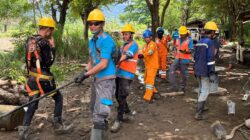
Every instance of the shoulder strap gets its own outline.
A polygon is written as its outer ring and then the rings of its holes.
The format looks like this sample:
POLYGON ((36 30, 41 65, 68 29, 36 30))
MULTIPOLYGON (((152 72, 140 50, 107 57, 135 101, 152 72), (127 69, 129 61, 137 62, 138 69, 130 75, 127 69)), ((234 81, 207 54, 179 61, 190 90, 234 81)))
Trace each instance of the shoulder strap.
POLYGON ((97 43, 96 45, 98 38, 95 34, 93 37, 95 50, 96 50, 99 55, 100 53, 100 51, 97 47, 97 43))

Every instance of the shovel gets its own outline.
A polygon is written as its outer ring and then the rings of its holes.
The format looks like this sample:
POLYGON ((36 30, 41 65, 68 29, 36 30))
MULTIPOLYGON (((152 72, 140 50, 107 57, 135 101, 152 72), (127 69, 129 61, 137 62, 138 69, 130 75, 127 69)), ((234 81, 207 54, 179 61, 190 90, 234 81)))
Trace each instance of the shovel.
POLYGON ((21 125, 24 117, 25 112, 23 108, 35 102, 40 100, 53 94, 59 90, 64 88, 74 83, 74 81, 72 81, 50 92, 45 94, 44 96, 40 96, 40 97, 33 100, 20 106, 2 105, 0 105, 0 128, 6 128, 4 129, 9 130, 13 129, 19 125, 21 125))

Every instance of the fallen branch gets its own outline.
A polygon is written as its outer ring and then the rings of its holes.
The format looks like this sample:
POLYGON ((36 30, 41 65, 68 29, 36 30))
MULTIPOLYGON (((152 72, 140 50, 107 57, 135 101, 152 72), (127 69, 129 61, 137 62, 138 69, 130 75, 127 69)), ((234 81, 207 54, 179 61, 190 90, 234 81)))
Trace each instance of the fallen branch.
POLYGON ((81 110, 81 107, 76 107, 78 108, 72 108, 66 111, 67 112, 72 112, 81 110))
POLYGON ((166 96, 175 96, 184 95, 184 92, 172 92, 168 93, 161 93, 160 95, 165 97, 166 96))
POLYGON ((231 75, 244 76, 248 76, 248 73, 242 73, 230 72, 226 72, 227 75, 231 75))
POLYGON ((48 113, 44 113, 42 114, 35 114, 36 117, 45 118, 47 120, 49 116, 48 113))

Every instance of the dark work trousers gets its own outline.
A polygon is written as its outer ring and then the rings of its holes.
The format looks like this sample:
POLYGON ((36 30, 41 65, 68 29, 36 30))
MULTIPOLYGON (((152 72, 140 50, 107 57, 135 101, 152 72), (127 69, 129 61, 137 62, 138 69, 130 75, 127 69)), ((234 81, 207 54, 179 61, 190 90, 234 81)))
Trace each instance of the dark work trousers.
POLYGON ((119 105, 117 111, 117 120, 122 121, 123 121, 123 114, 126 113, 130 113, 130 108, 129 110, 128 104, 126 99, 130 92, 130 86, 132 82, 133 81, 129 79, 125 79, 123 78, 117 77, 116 80, 116 94, 115 92, 116 98, 117 100, 119 105))
POLYGON ((185 89, 187 80, 188 70, 188 65, 190 64, 186 63, 182 63, 180 59, 178 60, 173 60, 175 61, 171 64, 169 74, 169 79, 172 87, 174 88, 178 88, 176 81, 176 75, 175 71, 178 69, 180 70, 180 74, 182 79, 180 86, 180 88, 185 89))
MULTIPOLYGON (((55 118, 56 116, 58 120, 58 123, 62 123, 61 117, 62 115, 63 100, 63 96, 61 94, 59 90, 58 92, 51 97, 53 98, 55 102, 54 117, 55 118)), ((26 112, 24 117, 23 124, 25 126, 29 126, 31 123, 33 117, 36 110, 37 108, 38 110, 38 105, 39 101, 38 101, 29 105, 28 108, 27 112, 26 112)), ((55 81, 53 80, 51 81, 41 81, 40 83, 44 91, 44 93, 47 93, 55 89, 56 89, 55 81)), ((38 90, 36 81, 30 80, 28 80, 28 84, 32 91, 34 90, 38 90)), ((39 97, 40 97, 40 93, 33 96, 29 97, 29 101, 31 101, 39 97)))

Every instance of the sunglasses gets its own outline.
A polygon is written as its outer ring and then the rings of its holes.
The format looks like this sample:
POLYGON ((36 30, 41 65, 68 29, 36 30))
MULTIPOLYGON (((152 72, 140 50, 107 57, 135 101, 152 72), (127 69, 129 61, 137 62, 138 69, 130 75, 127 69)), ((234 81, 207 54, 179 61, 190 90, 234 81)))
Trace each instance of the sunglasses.
POLYGON ((98 26, 102 23, 100 22, 88 22, 89 27, 90 26, 95 25, 93 26, 98 26))

